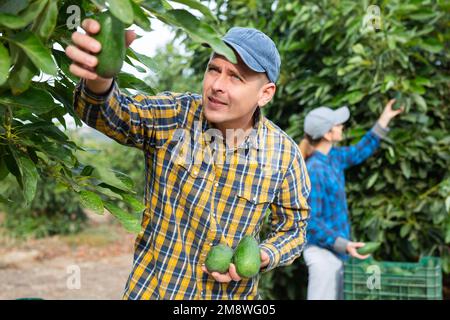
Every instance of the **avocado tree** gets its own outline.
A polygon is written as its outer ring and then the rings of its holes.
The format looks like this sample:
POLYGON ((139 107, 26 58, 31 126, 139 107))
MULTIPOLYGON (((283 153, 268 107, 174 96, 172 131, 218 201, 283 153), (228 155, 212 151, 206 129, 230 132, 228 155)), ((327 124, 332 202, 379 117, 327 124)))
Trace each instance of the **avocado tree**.
MULTIPOLYGON (((231 26, 255 27, 267 33, 276 43, 281 55, 281 73, 273 102, 263 109, 267 117, 275 122, 298 142, 303 135, 303 118, 310 109, 323 105, 334 107, 349 105, 352 117, 347 125, 345 145, 355 143, 376 121, 388 99, 397 97, 407 110, 391 124, 391 131, 376 154, 363 164, 352 169, 347 174, 347 192, 354 239, 364 241, 380 241, 382 245, 375 257, 383 260, 416 261, 420 255, 439 255, 442 259, 444 272, 450 273, 450 85, 450 58, 449 41, 450 5, 448 1, 405 1, 395 0, 370 2, 338 0, 291 1, 287 0, 269 1, 217 0, 216 12, 222 23, 231 26)), ((296 263, 263 276, 262 286, 267 297, 280 298, 295 298, 304 297, 306 279, 304 265, 296 263)), ((195 74, 202 74, 208 52, 188 39, 185 42, 195 74)), ((184 81, 180 72, 177 79, 184 81)), ((169 74, 166 79, 177 78, 169 74)))
MULTIPOLYGON (((157 19, 185 33, 196 43, 207 43, 215 50, 234 60, 234 54, 220 39, 221 29, 217 20, 207 7, 194 0, 119 0, 6 0, 0 2, 0 182, 10 175, 14 176, 21 191, 21 197, 5 192, 0 195, 0 201, 7 205, 14 201, 30 205, 36 194, 40 176, 55 180, 58 190, 67 189, 76 192, 82 205, 102 215, 105 208, 120 221, 129 232, 138 232, 140 228, 140 217, 137 213, 144 209, 141 199, 136 199, 133 181, 127 175, 95 163, 81 163, 75 152, 84 148, 71 141, 64 131, 66 124, 64 115, 71 115, 78 126, 83 125, 74 112, 72 102, 74 86, 79 80, 69 72, 70 60, 65 56, 64 49, 71 41, 71 35, 83 19, 107 10, 127 27, 134 24, 147 31, 151 30, 151 18, 157 19), (117 205, 117 200, 127 203, 132 212, 126 211, 117 205), (188 9, 174 9, 173 3, 184 5, 188 9)), ((124 61, 137 72, 144 71, 142 64, 153 71, 156 65, 151 58, 128 47, 124 61)), ((150 93, 154 92, 147 82, 129 73, 121 72, 117 76, 120 87, 126 90, 140 90, 150 93)))

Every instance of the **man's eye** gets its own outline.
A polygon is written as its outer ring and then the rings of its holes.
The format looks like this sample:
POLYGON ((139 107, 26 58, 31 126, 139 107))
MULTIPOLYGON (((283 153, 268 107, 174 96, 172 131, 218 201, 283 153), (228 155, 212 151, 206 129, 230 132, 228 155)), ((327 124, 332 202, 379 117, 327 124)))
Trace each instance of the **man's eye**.
POLYGON ((233 75, 232 77, 240 81, 243 80, 237 75, 233 75))
POLYGON ((212 72, 211 71, 217 72, 218 71, 217 68, 213 67, 209 67, 208 70, 208 71, 212 72))

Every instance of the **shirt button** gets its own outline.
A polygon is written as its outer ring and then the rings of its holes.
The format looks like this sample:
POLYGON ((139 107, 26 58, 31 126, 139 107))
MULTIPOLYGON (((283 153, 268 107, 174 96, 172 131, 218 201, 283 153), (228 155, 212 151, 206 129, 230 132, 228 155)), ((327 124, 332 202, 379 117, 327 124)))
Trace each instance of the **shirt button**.
POLYGON ((198 175, 198 171, 195 170, 193 173, 194 176, 197 176, 198 175))
POLYGON ((257 197, 256 195, 253 199, 255 202, 257 201, 257 197))
POLYGON ((217 183, 216 181, 214 185, 216 186, 214 187, 216 187, 220 186, 219 185, 218 181, 217 183))
POLYGON ((211 246, 214 246, 214 244, 212 243, 208 244, 211 246))

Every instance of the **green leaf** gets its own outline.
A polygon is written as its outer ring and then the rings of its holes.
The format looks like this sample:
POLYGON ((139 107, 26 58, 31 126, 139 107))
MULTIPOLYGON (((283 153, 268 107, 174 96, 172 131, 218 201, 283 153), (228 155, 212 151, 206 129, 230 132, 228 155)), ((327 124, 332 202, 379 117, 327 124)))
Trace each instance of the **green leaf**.
POLYGON ((7 13, 15 15, 18 15, 22 10, 26 9, 29 3, 29 0, 3 0, 0 4, 0 13, 7 13))
POLYGON ((145 205, 140 201, 133 196, 127 193, 123 193, 122 196, 123 201, 124 201, 130 205, 135 212, 142 212, 144 209, 145 211, 145 205))
POLYGON ((411 170, 410 163, 406 161, 402 161, 400 164, 401 169, 404 176, 408 179, 411 177, 411 170))
POLYGON ((135 187, 133 180, 127 175, 119 171, 115 170, 113 170, 114 173, 117 178, 130 190, 134 189, 135 187))
POLYGON ((134 16, 133 12, 133 8, 130 2, 130 0, 108 0, 109 5, 109 9, 113 15, 124 23, 128 26, 132 24, 134 16))
POLYGON ((0 86, 4 84, 8 78, 10 66, 11 66, 11 62, 10 57, 8 51, 3 45, 0 41, 0 86))
POLYGON ((134 23, 136 24, 144 30, 150 32, 151 30, 151 26, 149 18, 146 13, 142 10, 140 6, 133 1, 131 1, 131 4, 133 9, 134 19, 134 23))
POLYGON ((42 44, 41 40, 34 34, 30 32, 25 31, 20 33, 13 37, 7 39, 12 42, 23 50, 37 68, 41 69, 45 73, 56 76, 57 72, 57 67, 55 63, 52 58, 50 50, 42 44))
POLYGON ((46 40, 51 36, 56 25, 58 14, 58 2, 54 0, 49 0, 49 1, 45 9, 39 17, 35 23, 32 28, 38 36, 42 39, 46 40))
POLYGON ((0 195, 0 203, 8 204, 12 202, 11 200, 4 197, 5 196, 0 195))
POLYGON ((96 166, 94 172, 93 170, 92 176, 98 179, 106 184, 121 190, 126 191, 132 192, 133 191, 128 184, 124 183, 121 179, 118 178, 115 172, 109 169, 104 168, 100 166, 96 166))
POLYGON ((14 14, 8 13, 0 13, 0 26, 2 25, 8 28, 13 29, 20 29, 25 27, 36 19, 36 18, 41 12, 47 4, 47 0, 37 0, 32 3, 25 11, 18 16, 14 14))
POLYGON ((29 87, 33 76, 39 73, 39 71, 30 60, 22 50, 19 54, 18 62, 16 63, 11 71, 8 83, 11 88, 12 94, 16 95, 20 94, 26 91, 29 87))
POLYGON ((159 71, 159 68, 152 58, 145 55, 139 53, 130 48, 128 48, 127 51, 127 55, 138 61, 143 64, 152 71, 156 73, 160 72, 159 71))
POLYGON ((112 202, 106 202, 104 205, 107 210, 114 216, 117 218, 127 231, 134 233, 139 233, 141 229, 141 225, 139 219, 132 215, 126 212, 112 202))
MULTIPOLYGON (((49 156, 55 160, 63 163, 69 167, 71 167, 74 165, 74 161, 72 157, 72 152, 67 148, 63 145, 61 145, 57 143, 49 142, 45 142, 38 146, 41 152, 43 152, 48 156, 49 156)), ((56 127, 55 128, 58 130, 56 127)))
POLYGON ((80 174, 82 176, 90 176, 93 172, 95 169, 95 168, 89 165, 85 165, 80 174))
POLYGON ((21 172, 23 188, 22 189, 27 204, 31 203, 34 198, 36 193, 38 176, 38 172, 35 165, 31 159, 21 154, 16 159, 21 172))
POLYGON ((186 5, 191 8, 200 11, 204 16, 213 21, 216 21, 217 23, 217 19, 215 15, 213 15, 209 8, 204 5, 198 1, 196 0, 172 0, 172 2, 175 2, 180 3, 186 5))
POLYGON ((42 114, 51 110, 56 107, 56 105, 53 100, 53 97, 47 92, 33 87, 25 92, 17 96, 15 96, 8 92, 5 93, 0 96, 0 103, 14 107, 21 107, 26 108, 36 114, 42 114))
POLYGON ((200 21, 188 11, 180 9, 167 11, 164 17, 170 18, 166 21, 162 21, 181 28, 186 31, 193 41, 202 44, 207 44, 217 53, 226 57, 231 63, 238 63, 235 54, 232 49, 225 44, 218 35, 216 31, 209 25, 200 21))
POLYGON ((104 195, 112 199, 122 200, 122 193, 125 192, 121 190, 102 183, 102 184, 95 186, 95 190, 104 195))
POLYGON ((405 224, 401 227, 400 232, 400 236, 401 238, 405 238, 411 230, 412 225, 410 224, 405 224))
POLYGON ((420 111, 425 112, 427 111, 427 104, 425 100, 421 95, 414 93, 411 95, 413 99, 419 108, 420 111))
POLYGON ((450 196, 448 196, 445 201, 445 206, 447 214, 448 213, 450 213, 450 196))
MULTIPOLYGON (((446 228, 445 239, 445 243, 448 244, 450 243, 450 223, 448 223, 446 228)), ((450 263, 449 264, 450 266, 450 263)))
POLYGON ((348 92, 345 97, 350 104, 355 104, 362 100, 363 99, 365 95, 360 91, 354 91, 349 93, 348 92))
POLYGON ((8 146, 6 148, 7 153, 4 157, 4 159, 5 163, 8 170, 8 171, 14 175, 21 189, 22 188, 23 188, 22 178, 20 169, 18 165, 18 161, 16 159, 15 150, 14 152, 14 147, 8 146))
POLYGON ((389 183, 394 183, 394 177, 391 170, 390 170, 386 168, 383 171, 383 175, 389 183))
POLYGON ((440 53, 444 48, 443 44, 436 39, 434 38, 430 38, 423 40, 419 45, 421 48, 432 53, 440 53))
POLYGON ((143 0, 140 4, 140 5, 148 10, 153 13, 158 14, 163 14, 165 13, 167 9, 171 9, 171 6, 164 0, 143 0))
POLYGON ((377 179, 379 174, 378 172, 375 172, 369 179, 367 183, 366 188, 369 189, 373 186, 377 179))
POLYGON ((352 48, 353 52, 359 55, 363 55, 364 56, 365 54, 364 47, 360 44, 359 43, 355 45, 352 48))
POLYGON ((128 88, 138 90, 155 95, 156 93, 147 83, 131 74, 130 74, 122 72, 117 76, 117 80, 120 88, 128 88))
POLYGON ((85 190, 83 190, 79 193, 80 199, 80 203, 83 207, 93 211, 98 214, 103 215, 104 211, 103 202, 100 196, 93 192, 85 190))

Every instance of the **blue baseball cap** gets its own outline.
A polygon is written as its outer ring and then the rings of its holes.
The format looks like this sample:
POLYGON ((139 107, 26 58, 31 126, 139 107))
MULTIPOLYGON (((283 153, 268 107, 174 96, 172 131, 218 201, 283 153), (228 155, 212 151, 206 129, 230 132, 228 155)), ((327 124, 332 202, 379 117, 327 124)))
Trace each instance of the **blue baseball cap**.
POLYGON ((251 69, 257 72, 265 72, 268 78, 271 82, 275 83, 279 77, 281 61, 279 53, 274 42, 267 35, 260 31, 254 28, 232 27, 225 35, 222 39, 225 43, 234 49, 239 55, 245 64, 251 69))

